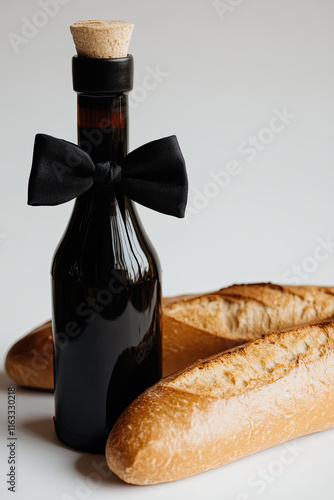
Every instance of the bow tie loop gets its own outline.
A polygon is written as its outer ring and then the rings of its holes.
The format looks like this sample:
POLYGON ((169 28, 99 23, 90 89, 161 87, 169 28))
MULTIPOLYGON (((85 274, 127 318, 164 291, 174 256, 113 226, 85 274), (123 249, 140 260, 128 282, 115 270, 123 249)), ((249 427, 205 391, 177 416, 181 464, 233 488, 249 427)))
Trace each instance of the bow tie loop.
POLYGON ((28 205, 57 205, 71 200, 79 196, 95 185, 116 185, 123 194, 132 200, 156 211, 181 218, 185 215, 188 191, 188 181, 184 159, 176 137, 172 136, 153 141, 138 148, 125 156, 119 164, 113 161, 94 163, 89 155, 78 146, 67 141, 43 134, 36 134, 32 166, 29 180, 28 195, 28 205))
POLYGON ((117 162, 110 161, 106 162, 100 162, 96 163, 95 167, 95 171, 93 177, 93 183, 96 185, 100 185, 104 184, 109 185, 116 185, 121 183, 122 175, 122 170, 121 166, 116 163, 117 162))

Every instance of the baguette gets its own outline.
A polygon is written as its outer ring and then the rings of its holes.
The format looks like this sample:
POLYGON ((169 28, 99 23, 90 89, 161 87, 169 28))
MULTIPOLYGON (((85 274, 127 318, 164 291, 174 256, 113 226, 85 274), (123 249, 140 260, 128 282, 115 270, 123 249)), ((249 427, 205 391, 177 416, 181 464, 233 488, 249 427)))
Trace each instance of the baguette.
POLYGON ((284 332, 270 334, 241 347, 197 363, 162 380, 144 392, 121 415, 111 431, 106 446, 106 456, 109 467, 119 478, 131 484, 146 485, 177 480, 212 469, 297 437, 334 427, 334 322, 325 322, 284 332))
POLYGON ((48 321, 32 331, 16 342, 11 348, 7 354, 5 364, 5 368, 7 375, 15 381, 18 385, 29 388, 48 390, 53 390, 54 386, 53 373, 53 354, 51 321, 48 321))
MULTIPOLYGON (((300 286, 282 286, 269 283, 234 285, 211 293, 186 295, 163 299, 163 375, 166 376, 196 361, 258 337, 265 333, 295 326, 305 323, 327 319, 334 314, 334 287, 300 286)), ((53 390, 53 382, 52 327, 51 322, 47 322, 18 341, 7 354, 6 363, 7 374, 21 386, 53 390)))

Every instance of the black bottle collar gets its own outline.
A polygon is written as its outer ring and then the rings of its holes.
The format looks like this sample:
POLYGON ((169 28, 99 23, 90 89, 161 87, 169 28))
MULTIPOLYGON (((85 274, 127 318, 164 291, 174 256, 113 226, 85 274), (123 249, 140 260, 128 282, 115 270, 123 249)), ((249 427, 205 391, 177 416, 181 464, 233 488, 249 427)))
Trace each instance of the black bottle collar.
POLYGON ((105 59, 89 58, 74 56, 72 60, 73 87, 76 92, 81 93, 98 94, 130 92, 133 87, 133 59, 132 55, 127 55, 126 57, 105 59))

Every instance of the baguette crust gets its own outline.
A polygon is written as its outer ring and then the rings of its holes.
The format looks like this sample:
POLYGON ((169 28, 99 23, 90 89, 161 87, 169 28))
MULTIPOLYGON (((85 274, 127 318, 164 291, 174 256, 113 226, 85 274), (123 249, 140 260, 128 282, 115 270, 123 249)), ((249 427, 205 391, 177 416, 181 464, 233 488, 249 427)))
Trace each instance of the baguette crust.
POLYGON ((21 386, 29 388, 48 390, 53 390, 54 386, 53 375, 53 356, 52 333, 51 321, 48 321, 32 331, 16 342, 7 353, 5 365, 6 372, 15 382, 21 386))
POLYGON ((191 364, 199 358, 205 358, 214 354, 228 349, 234 346, 244 343, 244 341, 238 338, 234 339, 226 339, 212 334, 203 330, 199 329, 177 320, 170 316, 163 314, 163 347, 162 351, 163 369, 163 376, 166 376, 191 364))
POLYGON ((125 482, 142 485, 173 481, 212 469, 297 437, 326 429, 334 425, 334 322, 325 322, 284 332, 270 334, 231 351, 207 359, 162 380, 139 396, 122 414, 110 433, 106 448, 107 462, 112 471, 125 482))
POLYGON ((259 284, 235 285, 215 292, 199 295, 175 297, 165 303, 164 313, 175 320, 219 337, 241 343, 258 337, 263 334, 318 320, 323 320, 334 315, 334 287, 306 286, 294 286, 278 285, 270 283, 257 283, 259 284))

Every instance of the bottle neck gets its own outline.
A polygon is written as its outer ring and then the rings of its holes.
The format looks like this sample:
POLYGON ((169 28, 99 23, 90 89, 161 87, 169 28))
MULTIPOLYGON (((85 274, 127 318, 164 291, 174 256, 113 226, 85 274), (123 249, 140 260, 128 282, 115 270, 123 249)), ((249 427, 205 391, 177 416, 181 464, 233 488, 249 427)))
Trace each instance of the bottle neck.
POLYGON ((116 95, 102 95, 97 96, 82 94, 78 94, 78 143, 81 148, 89 154, 95 163, 110 161, 120 162, 127 153, 128 143, 128 96, 124 92, 116 95))

